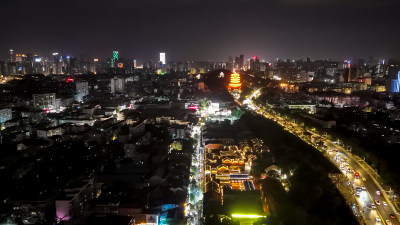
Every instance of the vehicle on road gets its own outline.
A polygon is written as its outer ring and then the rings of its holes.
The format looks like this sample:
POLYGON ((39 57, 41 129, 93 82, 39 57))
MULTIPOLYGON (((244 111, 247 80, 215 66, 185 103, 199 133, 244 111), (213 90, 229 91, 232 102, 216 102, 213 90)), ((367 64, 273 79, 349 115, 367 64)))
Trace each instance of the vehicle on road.
POLYGON ((377 201, 376 199, 375 204, 379 206, 380 205, 380 201, 378 199, 377 201))
POLYGON ((377 191, 376 192, 377 195, 381 195, 380 191, 379 190, 377 191))
POLYGON ((381 218, 378 216, 376 216, 376 220, 377 222, 381 222, 381 218))
POLYGON ((392 222, 389 220, 385 220, 386 224, 387 225, 392 225, 392 222))
POLYGON ((371 208, 373 209, 377 208, 376 207, 374 203, 371 203, 371 208))
POLYGON ((392 218, 396 218, 394 214, 389 214, 389 217, 392 218))
POLYGON ((354 173, 355 178, 358 179, 359 178, 359 174, 356 170, 354 173))
POLYGON ((366 178, 362 178, 363 181, 366 182, 366 178))
POLYGON ((386 206, 388 205, 386 201, 383 201, 383 205, 386 206))
POLYGON ((365 186, 360 187, 363 188, 361 189, 365 191, 366 189, 366 187, 365 186))

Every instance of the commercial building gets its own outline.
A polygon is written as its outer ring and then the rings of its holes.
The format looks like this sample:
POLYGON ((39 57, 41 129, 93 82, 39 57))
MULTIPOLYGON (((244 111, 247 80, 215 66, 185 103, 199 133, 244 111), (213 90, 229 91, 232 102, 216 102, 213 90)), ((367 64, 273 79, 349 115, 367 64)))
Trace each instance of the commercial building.
POLYGON ((289 109, 293 109, 308 110, 309 113, 311 114, 315 114, 316 112, 316 105, 314 104, 289 104, 288 107, 289 109))
POLYGON ((45 94, 33 94, 33 104, 35 108, 44 110, 49 111, 53 111, 57 109, 56 104, 56 97, 55 93, 47 93, 45 94))
POLYGON ((58 126, 59 127, 52 127, 48 128, 40 129, 37 130, 37 137, 45 139, 56 135, 61 135, 63 134, 63 130, 62 127, 58 126))

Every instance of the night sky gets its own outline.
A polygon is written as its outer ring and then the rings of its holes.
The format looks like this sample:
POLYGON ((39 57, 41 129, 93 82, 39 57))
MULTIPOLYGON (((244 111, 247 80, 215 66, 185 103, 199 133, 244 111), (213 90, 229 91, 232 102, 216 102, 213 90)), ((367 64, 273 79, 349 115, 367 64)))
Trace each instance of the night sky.
POLYGON ((54 51, 62 54, 104 59, 111 56, 113 50, 120 50, 120 57, 135 58, 139 60, 157 60, 159 51, 167 52, 167 60, 227 60, 229 56, 244 54, 246 59, 256 55, 263 59, 288 58, 301 57, 342 59, 359 57, 365 58, 372 54, 375 58, 400 57, 400 0, 239 0, 57 0, 0 0, 0 59, 6 59, 10 48, 22 53, 29 52, 37 53, 43 56, 48 56, 54 51))

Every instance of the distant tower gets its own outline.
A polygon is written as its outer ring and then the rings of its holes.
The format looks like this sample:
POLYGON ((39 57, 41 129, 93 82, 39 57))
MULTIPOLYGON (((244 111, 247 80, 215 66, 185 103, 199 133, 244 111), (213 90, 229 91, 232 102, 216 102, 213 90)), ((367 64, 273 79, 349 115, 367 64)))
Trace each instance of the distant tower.
POLYGON ((116 61, 118 61, 118 53, 119 55, 118 51, 113 51, 113 58, 111 60, 111 67, 114 67, 116 61))
POLYGON ((166 54, 161 52, 160 55, 160 63, 161 61, 164 66, 166 63, 166 54))
POLYGON ((239 69, 243 69, 244 63, 244 55, 240 55, 239 60, 239 69))
POLYGON ((392 92, 397 93, 399 93, 400 91, 400 70, 397 75, 397 78, 392 80, 392 92))
POLYGON ((10 51, 10 61, 12 62, 16 61, 14 59, 14 52, 11 48, 10 51))

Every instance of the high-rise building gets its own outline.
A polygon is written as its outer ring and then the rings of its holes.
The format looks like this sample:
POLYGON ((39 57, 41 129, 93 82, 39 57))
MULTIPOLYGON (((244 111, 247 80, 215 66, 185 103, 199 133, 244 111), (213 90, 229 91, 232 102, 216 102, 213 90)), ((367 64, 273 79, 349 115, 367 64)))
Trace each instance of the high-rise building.
POLYGON ((400 71, 398 71, 397 78, 392 80, 391 88, 392 92, 397 93, 399 93, 400 91, 400 71))
POLYGON ((240 55, 239 60, 239 69, 243 69, 244 63, 244 55, 240 55))
POLYGON ((250 60, 250 68, 251 70, 256 72, 260 71, 260 62, 257 56, 255 56, 251 59, 250 60))
POLYGON ((38 109, 42 109, 48 111, 56 110, 56 98, 55 93, 48 93, 44 94, 33 94, 33 103, 34 107, 38 109))
POLYGON ((345 70, 345 82, 351 82, 356 80, 358 76, 358 68, 354 67, 349 67, 349 68, 345 70))
POLYGON ((160 53, 160 61, 164 66, 166 63, 166 54, 164 53, 160 53))
POLYGON ((15 62, 14 53, 14 52, 11 48, 10 50, 10 62, 15 62))
POLYGON ((241 70, 243 69, 244 60, 244 56, 242 55, 238 56, 240 57, 235 57, 234 65, 234 69, 241 70))
POLYGON ((125 89, 125 80, 126 79, 122 78, 115 77, 111 79, 111 83, 110 85, 111 89, 111 93, 115 94, 116 93, 124 93, 125 89))
POLYGON ((80 82, 76 82, 76 96, 75 100, 78 101, 83 101, 83 97, 89 95, 89 91, 88 82, 78 81, 80 82))
POLYGON ((113 69, 116 65, 117 60, 118 62, 119 56, 119 52, 117 51, 113 51, 113 58, 111 60, 111 66, 113 69))

